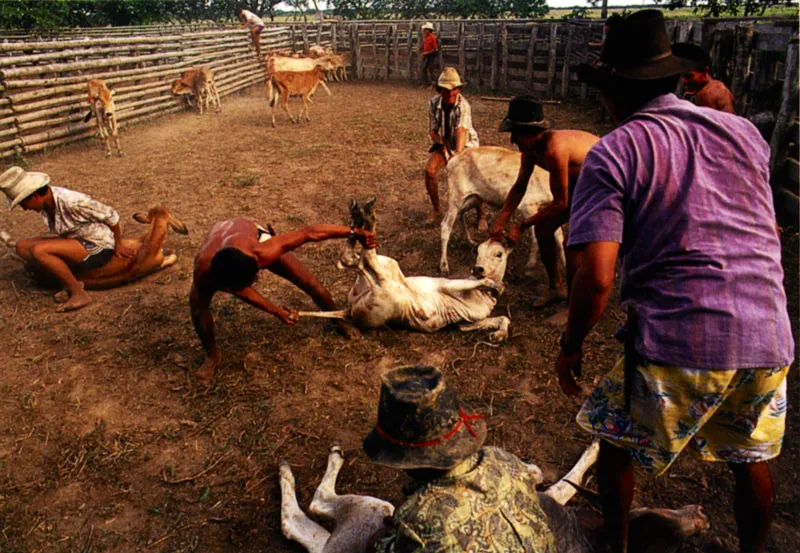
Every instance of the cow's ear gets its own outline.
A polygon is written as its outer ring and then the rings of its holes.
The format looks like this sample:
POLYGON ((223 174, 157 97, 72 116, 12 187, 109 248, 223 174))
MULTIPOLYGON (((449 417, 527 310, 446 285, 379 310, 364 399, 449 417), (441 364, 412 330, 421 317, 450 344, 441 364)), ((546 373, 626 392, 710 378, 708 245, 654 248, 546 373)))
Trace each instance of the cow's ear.
POLYGON ((150 220, 148 214, 146 214, 142 212, 137 212, 133 214, 133 219, 140 223, 145 224, 149 224, 150 220))

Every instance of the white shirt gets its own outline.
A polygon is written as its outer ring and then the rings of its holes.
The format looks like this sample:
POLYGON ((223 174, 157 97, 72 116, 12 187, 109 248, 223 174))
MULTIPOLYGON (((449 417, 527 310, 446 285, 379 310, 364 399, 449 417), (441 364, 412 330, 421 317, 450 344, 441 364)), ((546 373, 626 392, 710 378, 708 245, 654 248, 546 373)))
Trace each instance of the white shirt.
POLYGON ((265 25, 262 19, 257 16, 248 10, 242 9, 241 13, 244 17, 247 23, 250 28, 258 26, 264 27, 265 25))
POLYGON ((115 249, 115 241, 113 233, 110 227, 116 225, 119 221, 119 215, 114 209, 93 199, 85 194, 60 187, 50 186, 55 204, 54 216, 52 221, 47 212, 42 211, 42 216, 50 231, 62 238, 72 238, 81 240, 90 255, 96 253, 103 249, 115 249))

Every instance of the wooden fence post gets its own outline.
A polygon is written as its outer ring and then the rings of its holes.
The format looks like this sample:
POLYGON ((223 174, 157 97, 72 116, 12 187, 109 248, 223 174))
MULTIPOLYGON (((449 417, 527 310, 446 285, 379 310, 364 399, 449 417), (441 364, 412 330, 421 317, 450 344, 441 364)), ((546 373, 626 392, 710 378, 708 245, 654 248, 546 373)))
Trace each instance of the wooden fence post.
POLYGON ((465 41, 466 41, 464 23, 460 22, 458 25, 457 37, 458 53, 458 71, 463 80, 466 78, 465 41))
POLYGON ((796 107, 798 99, 798 35, 794 34, 787 47, 785 63, 785 75, 782 93, 782 100, 775 127, 770 144, 771 153, 770 170, 772 175, 778 170, 785 157, 788 144, 787 135, 792 125, 791 118, 792 112, 796 107))
POLYGON ((381 70, 379 66, 378 54, 377 49, 377 35, 376 24, 373 23, 371 26, 372 54, 372 59, 374 66, 375 70, 374 74, 374 78, 378 79, 381 75, 381 70))
POLYGON ((567 41, 565 49, 562 70, 561 97, 563 99, 567 99, 569 91, 570 71, 570 59, 573 43, 573 36, 574 24, 568 24, 568 31, 567 41))
POLYGON ((334 53, 337 52, 337 30, 338 24, 336 23, 332 23, 331 26, 331 36, 332 50, 334 53))
POLYGON ((399 49, 399 36, 400 34, 398 25, 392 25, 393 39, 394 37, 393 46, 394 72, 401 76, 400 62, 399 49))
POLYGON ((409 22, 408 27, 408 73, 410 82, 415 83, 419 77, 419 73, 414 63, 416 46, 413 40, 413 23, 409 22))
POLYGON ((508 24, 503 24, 501 34, 502 54, 501 77, 501 85, 503 91, 508 90, 509 64, 508 24))
POLYGON ((490 85, 492 90, 497 90, 498 86, 499 74, 498 68, 499 62, 499 52, 498 48, 500 40, 500 23, 494 23, 494 41, 492 47, 491 72, 490 75, 490 85))
MULTIPOLYGON (((441 43, 443 31, 441 25, 439 25, 435 32, 437 36, 438 42, 437 58, 439 71, 441 72, 444 68, 443 48, 441 43)), ((434 79, 437 79, 438 75, 434 75, 434 79)))
POLYGON ((318 22, 317 27, 317 44, 320 45, 322 44, 322 24, 318 22))
POLYGON ((306 23, 303 23, 302 26, 303 51, 303 52, 307 54, 309 50, 309 43, 307 25, 306 23))
POLYGON ((737 24, 735 34, 735 60, 732 72, 731 81, 731 90, 736 101, 736 109, 737 113, 743 113, 745 99, 744 90, 749 64, 750 51, 753 43, 754 27, 753 22, 737 24))
POLYGON ((550 44, 548 58, 547 96, 550 100, 554 97, 555 89, 556 56, 557 50, 557 40, 558 24, 552 22, 550 29, 550 44))
POLYGON ((527 53, 526 76, 526 88, 529 92, 533 90, 534 80, 535 51, 536 47, 536 42, 538 31, 538 25, 534 22, 531 28, 528 48, 527 53))
POLYGON ((291 32, 291 39, 290 37, 291 44, 291 48, 292 54, 296 52, 295 42, 296 44, 296 35, 295 26, 294 24, 290 26, 291 32))
POLYGON ((388 81, 390 73, 391 50, 393 35, 392 33, 393 29, 393 25, 386 25, 386 34, 384 50, 384 79, 388 81))
POLYGON ((485 81, 483 73, 484 71, 484 24, 480 22, 479 27, 478 42, 476 56, 477 54, 477 83, 479 87, 482 86, 485 81))

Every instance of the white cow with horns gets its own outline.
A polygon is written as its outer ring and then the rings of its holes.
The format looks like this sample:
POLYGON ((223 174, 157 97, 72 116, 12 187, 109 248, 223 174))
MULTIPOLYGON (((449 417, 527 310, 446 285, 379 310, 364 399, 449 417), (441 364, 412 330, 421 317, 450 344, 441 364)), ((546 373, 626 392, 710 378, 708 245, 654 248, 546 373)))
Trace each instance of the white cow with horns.
MULTIPOLYGON (((347 296, 348 308, 342 311, 326 312, 301 312, 300 316, 311 316, 349 319, 361 328, 378 328, 389 324, 425 332, 434 332, 455 324, 461 331, 491 330, 490 341, 501 342, 507 338, 510 319, 504 316, 489 317, 504 289, 503 280, 510 248, 502 243, 489 240, 479 246, 476 264, 472 269, 472 277, 465 279, 452 279, 421 276, 405 277, 396 260, 386 256, 378 255, 375 249, 360 250, 356 240, 348 240, 338 264, 340 268, 347 267, 358 268, 359 277, 347 296)), ((361 208, 355 201, 351 202, 351 226, 375 230, 374 204, 376 198, 372 197, 361 208)))

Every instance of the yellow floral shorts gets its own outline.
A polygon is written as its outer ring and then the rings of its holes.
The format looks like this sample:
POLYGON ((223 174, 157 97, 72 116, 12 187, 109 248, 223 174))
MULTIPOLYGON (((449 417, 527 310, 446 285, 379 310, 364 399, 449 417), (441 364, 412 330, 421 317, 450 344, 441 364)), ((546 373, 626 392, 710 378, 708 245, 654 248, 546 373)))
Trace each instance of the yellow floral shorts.
POLYGON ((702 460, 741 463, 765 461, 780 454, 784 433, 787 404, 786 395, 786 378, 789 368, 725 370, 701 370, 661 365, 645 362, 637 367, 632 384, 630 415, 624 411, 624 358, 620 358, 612 371, 606 375, 582 406, 577 418, 578 424, 587 431, 624 449, 648 471, 658 474, 664 473, 681 451, 690 444, 702 460))

